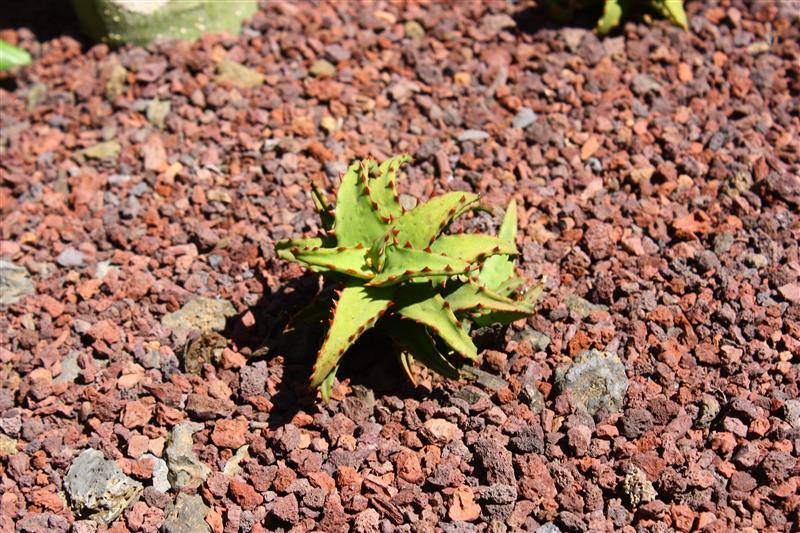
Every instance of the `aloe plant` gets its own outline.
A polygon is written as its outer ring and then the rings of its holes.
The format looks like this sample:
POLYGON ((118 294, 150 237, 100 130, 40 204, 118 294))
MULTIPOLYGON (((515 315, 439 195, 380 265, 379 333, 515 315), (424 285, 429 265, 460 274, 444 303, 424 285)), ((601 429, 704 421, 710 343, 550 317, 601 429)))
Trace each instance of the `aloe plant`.
POLYGON ((399 203, 396 184, 400 167, 412 159, 407 155, 399 155, 381 163, 368 159, 352 164, 342 176, 334 209, 319 189, 312 185, 312 197, 324 231, 321 235, 285 240, 276 243, 277 256, 297 262, 340 285, 333 303, 316 303, 301 312, 298 320, 320 318, 319 305, 330 305, 328 326, 310 378, 310 387, 320 388, 324 400, 329 399, 341 358, 366 331, 377 326, 395 341, 397 355, 411 380, 415 379, 414 362, 419 361, 434 371, 451 378, 460 378, 460 361, 476 359, 478 350, 469 335, 470 324, 506 323, 533 314, 533 302, 542 289, 541 283, 519 298, 517 293, 525 282, 515 274, 514 258, 518 253, 515 243, 516 209, 513 201, 509 204, 498 236, 478 234, 443 234, 453 219, 479 207, 478 195, 454 191, 438 196, 407 211, 399 203))
MULTIPOLYGON (((682 0, 604 0, 602 15, 598 20, 595 29, 600 36, 605 35, 619 25, 623 17, 635 6, 644 6, 654 10, 677 25, 684 29, 688 29, 688 24, 682 0)), ((561 23, 565 23, 571 20, 577 10, 589 8, 599 3, 600 0, 546 0, 545 5, 552 16, 561 23)))

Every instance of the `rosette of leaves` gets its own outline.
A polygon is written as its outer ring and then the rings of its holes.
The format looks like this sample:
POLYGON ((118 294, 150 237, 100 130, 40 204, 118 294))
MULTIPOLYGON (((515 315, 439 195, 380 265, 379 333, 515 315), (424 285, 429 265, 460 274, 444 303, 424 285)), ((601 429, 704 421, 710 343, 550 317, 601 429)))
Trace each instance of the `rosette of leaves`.
MULTIPOLYGON (((688 24, 682 0, 604 0, 602 14, 598 20, 595 29, 600 36, 605 35, 618 26, 623 18, 636 8, 648 8, 655 11, 683 29, 688 29, 688 24)), ((599 0, 546 0, 545 4, 551 16, 561 23, 567 23, 572 19, 577 11, 591 8, 600 3, 599 0)))
POLYGON ((518 291, 525 283, 515 272, 516 207, 513 201, 509 204, 498 236, 471 234, 444 234, 453 219, 479 207, 478 196, 472 193, 452 192, 437 196, 407 211, 399 203, 396 184, 400 167, 412 159, 407 155, 399 155, 380 164, 368 159, 352 164, 342 176, 334 209, 318 189, 312 185, 312 196, 324 230, 322 235, 279 241, 276 245, 277 256, 300 264, 338 284, 334 301, 316 303, 300 312, 293 320, 320 320, 322 309, 328 317, 327 329, 316 359, 310 381, 311 388, 320 388, 324 399, 328 400, 342 355, 369 329, 377 326, 392 339, 403 367, 413 382, 415 360, 446 377, 458 379, 460 362, 477 358, 477 349, 469 334, 471 324, 508 323, 533 313, 533 302, 542 289, 541 283, 519 298, 518 291))

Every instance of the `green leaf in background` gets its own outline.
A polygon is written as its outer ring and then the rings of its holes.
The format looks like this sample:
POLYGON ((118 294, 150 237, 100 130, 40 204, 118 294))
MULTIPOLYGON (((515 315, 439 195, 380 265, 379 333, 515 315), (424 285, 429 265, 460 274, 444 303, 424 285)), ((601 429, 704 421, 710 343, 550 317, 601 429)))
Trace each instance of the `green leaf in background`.
POLYGON ((652 7, 665 17, 685 30, 688 30, 688 23, 683 4, 683 0, 651 0, 652 7))
POLYGON ((0 71, 5 71, 13 68, 30 64, 31 60, 31 56, 27 51, 14 46, 4 41, 0 40, 0 71))
POLYGON ((604 4, 603 13, 596 26, 597 33, 602 36, 608 33, 619 24, 622 17, 622 8, 618 2, 618 0, 606 0, 604 4))

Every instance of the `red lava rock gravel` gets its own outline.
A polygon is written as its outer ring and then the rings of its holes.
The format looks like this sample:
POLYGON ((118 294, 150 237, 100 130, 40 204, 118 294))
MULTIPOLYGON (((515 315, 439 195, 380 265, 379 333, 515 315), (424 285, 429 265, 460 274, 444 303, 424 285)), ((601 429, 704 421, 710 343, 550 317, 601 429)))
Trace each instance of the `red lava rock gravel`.
MULTIPOLYGON (((62 28, 48 34, 41 22, 0 30, 0 38, 29 49, 34 62, 0 80, 0 532, 87 532, 441 531, 445 532, 564 531, 796 531, 800 522, 800 403, 798 389, 800 342, 800 16, 795 2, 687 1, 688 33, 663 20, 631 22, 603 41, 582 27, 553 25, 529 2, 265 3, 238 37, 208 35, 197 41, 115 49, 81 42, 62 28), (308 198, 312 181, 330 194, 350 160, 401 153, 415 155, 401 183, 405 205, 447 190, 477 191, 492 210, 515 198, 519 207, 521 270, 528 278, 548 277, 538 314, 505 330, 490 328, 477 332, 485 352, 473 384, 447 382, 424 373, 415 388, 401 379, 379 338, 367 339, 346 359, 329 405, 316 402, 305 387, 317 336, 280 334, 288 318, 320 290, 317 278, 273 257, 273 241, 319 229, 308 198), (98 468, 68 472, 87 449, 98 468)), ((454 227, 495 230, 500 217, 476 212, 454 227)))

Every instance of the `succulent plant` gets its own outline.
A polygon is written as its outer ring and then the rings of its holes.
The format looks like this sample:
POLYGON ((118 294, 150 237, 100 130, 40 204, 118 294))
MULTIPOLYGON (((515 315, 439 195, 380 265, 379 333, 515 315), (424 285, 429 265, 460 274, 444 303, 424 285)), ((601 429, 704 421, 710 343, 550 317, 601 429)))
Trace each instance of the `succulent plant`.
POLYGON ((169 39, 196 40, 202 34, 207 32, 216 33, 224 32, 235 34, 240 32, 242 21, 252 16, 258 8, 256 0, 73 0, 73 5, 84 32, 94 40, 111 44, 133 43, 143 46, 156 39, 169 39))
MULTIPOLYGON (((396 184, 400 167, 412 159, 407 155, 399 155, 381 163, 368 159, 352 164, 342 176, 334 210, 319 189, 312 185, 312 196, 324 230, 321 235, 280 241, 276 245, 277 256, 297 262, 335 282, 341 287, 330 309, 327 331, 316 359, 310 381, 311 388, 319 387, 324 399, 328 400, 341 358, 363 333, 377 325, 393 340, 403 367, 413 381, 415 360, 450 378, 459 378, 459 361, 476 359, 478 350, 469 335, 470 324, 508 323, 533 313, 533 302, 543 288, 541 284, 528 291, 522 299, 516 295, 525 282, 515 274, 513 257, 518 253, 515 243, 516 209, 513 201, 509 204, 498 236, 478 234, 442 234, 453 220, 479 206, 477 194, 450 191, 406 211, 399 202, 396 184)), ((296 316, 295 321, 320 320, 325 304, 316 302, 296 316)))
MULTIPOLYGON (((600 36, 605 35, 619 25, 623 17, 635 7, 649 7, 682 28, 687 30, 688 24, 682 0, 604 0, 602 15, 598 20, 595 29, 600 36)), ((561 23, 565 23, 571 20, 577 10, 588 9, 599 3, 600 0, 546 0, 545 5, 552 16, 561 23)))

